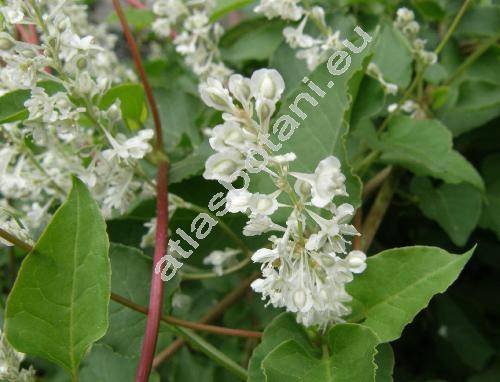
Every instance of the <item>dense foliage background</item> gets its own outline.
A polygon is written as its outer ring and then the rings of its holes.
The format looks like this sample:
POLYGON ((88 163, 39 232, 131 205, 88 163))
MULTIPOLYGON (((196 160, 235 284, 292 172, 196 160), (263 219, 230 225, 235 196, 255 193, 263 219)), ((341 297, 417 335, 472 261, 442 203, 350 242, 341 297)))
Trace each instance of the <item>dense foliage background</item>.
MULTIPOLYGON (((350 114, 329 115, 331 125, 320 125, 311 120, 292 147, 298 152, 317 151, 311 133, 322 141, 334 125, 349 125, 349 133, 346 137, 346 162, 353 164, 364 185, 390 165, 397 177, 379 218, 375 239, 367 252, 369 256, 391 248, 424 245, 439 247, 453 254, 464 253, 478 245, 459 279, 443 294, 437 295, 404 330, 402 336, 379 350, 383 357, 384 370, 390 370, 394 361, 393 381, 443 381, 492 382, 500 380, 500 288, 500 118, 500 45, 500 2, 493 0, 471 1, 456 30, 439 55, 438 62, 421 73, 423 78, 409 95, 420 105, 419 115, 403 113, 393 119, 385 135, 377 135, 376 130, 388 116, 387 106, 399 102, 419 71, 406 38, 393 26, 396 10, 404 6, 413 9, 430 51, 438 45, 464 2, 443 0, 383 1, 341 1, 314 1, 327 11, 327 23, 344 36, 352 36, 353 27, 358 24, 377 37, 371 59, 380 69, 385 80, 400 87, 398 95, 385 94, 382 85, 372 76, 359 76, 359 91, 348 93, 353 102, 350 114), (450 159, 453 144, 453 153, 461 153, 450 159)), ((171 160, 170 191, 191 204, 186 208, 177 208, 171 220, 170 232, 183 227, 187 232, 192 220, 217 192, 224 191, 220 185, 201 176, 207 158, 212 153, 202 129, 214 126, 221 121, 221 113, 206 107, 198 96, 198 80, 171 44, 155 36, 150 29, 155 17, 149 7, 138 9, 127 7, 126 13, 144 57, 148 76, 153 86, 163 125, 166 149, 171 160)), ((177 277, 166 284, 164 313, 195 322, 232 291, 244 290, 211 322, 220 326, 263 331, 281 311, 268 306, 248 288, 246 280, 260 269, 253 263, 230 275, 196 280, 196 274, 211 271, 202 260, 213 251, 232 245, 226 230, 219 225, 200 245, 182 270, 195 277, 177 277)), ((287 96, 294 95, 304 76, 321 79, 321 67, 313 74, 283 39, 284 20, 263 18, 252 11, 255 5, 252 1, 219 0, 211 16, 225 25, 226 30, 220 40, 221 59, 231 69, 249 77, 257 68, 276 68, 285 79, 287 96)), ((146 222, 155 216, 154 198, 134 200, 127 213, 107 220, 112 274, 111 290, 143 306, 148 305, 152 247, 140 250, 146 222)), ((146 321, 145 316, 110 301, 110 327, 83 360, 80 372, 80 381, 132 381, 138 360, 146 321)), ((169 356, 156 368, 152 380, 188 382, 232 381, 239 380, 195 346, 185 345, 169 356)), ((201 333, 206 340, 245 369, 259 340, 201 333)), ((2 246, 0 250, 0 312, 4 307, 25 254, 22 249, 2 246)), ((34 366, 41 381, 68 381, 67 373, 47 360, 29 355, 24 364, 34 366)), ((152 124, 143 118, 144 94, 135 97, 125 92, 122 98, 130 127, 152 124)), ((118 21, 104 1, 88 1, 91 18, 105 21, 121 37, 118 21)), ((171 345, 178 333, 170 326, 162 322, 157 348, 160 352, 171 345)), ((241 214, 229 214, 222 219, 227 226, 240 237, 246 218, 241 214)), ((362 201, 362 216, 369 216, 374 204, 383 203, 377 188, 362 201)), ((264 245, 266 239, 242 237, 247 247, 254 251, 264 245)), ((118 46, 119 57, 132 67, 126 44, 120 39, 118 46)), ((1 97, 0 122, 15 112, 3 101, 1 97)), ((147 174, 154 178, 154 167, 144 163, 147 174)), ((393 269, 386 279, 399 278, 398 269, 393 269)))

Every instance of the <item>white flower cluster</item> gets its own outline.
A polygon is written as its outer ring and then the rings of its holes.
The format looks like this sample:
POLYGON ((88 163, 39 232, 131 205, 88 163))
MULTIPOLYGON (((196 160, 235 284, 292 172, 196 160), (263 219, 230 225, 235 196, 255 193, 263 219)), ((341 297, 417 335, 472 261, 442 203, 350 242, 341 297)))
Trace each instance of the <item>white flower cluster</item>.
POLYGON ((25 354, 16 351, 8 342, 0 329, 0 380, 8 382, 35 382, 35 371, 31 365, 29 369, 20 369, 20 363, 25 359, 25 354))
POLYGON ((86 17, 86 8, 72 0, 50 1, 6 0, 0 8, 4 24, 0 33, 0 62, 0 81, 4 92, 26 88, 32 95, 24 104, 28 117, 22 121, 0 124, 0 202, 5 210, 13 209, 13 204, 25 214, 22 219, 30 230, 35 230, 47 223, 54 206, 60 203, 71 186, 71 175, 75 174, 87 183, 106 216, 111 216, 114 211, 125 211, 132 200, 142 194, 151 195, 154 189, 137 176, 139 160, 152 150, 149 142, 154 134, 151 130, 141 130, 134 136, 125 136, 121 121, 121 109, 118 100, 105 111, 98 107, 104 94, 114 82, 132 78, 131 73, 120 66, 112 50, 114 38, 106 33, 103 27, 89 24, 86 17), (41 41, 39 45, 15 40, 15 24, 34 25, 41 41))
POLYGON ((158 18, 153 25, 154 32, 159 36, 165 38, 173 35, 173 41, 178 53, 185 57, 186 64, 199 76, 203 79, 214 77, 223 80, 232 72, 221 62, 218 47, 219 40, 224 31, 220 23, 210 21, 210 14, 215 4, 213 0, 192 0, 184 2, 180 0, 156 0, 153 5, 153 11, 158 18))
POLYGON ((296 313, 298 321, 306 326, 317 325, 322 328, 342 320, 350 311, 346 303, 351 300, 344 286, 353 279, 353 273, 360 273, 366 268, 365 255, 359 251, 348 252, 348 237, 359 234, 348 222, 354 213, 354 208, 346 203, 336 204, 333 198, 347 195, 344 176, 338 159, 331 155, 320 162, 313 173, 289 172, 289 166, 296 158, 296 154, 272 155, 273 145, 269 138, 269 123, 284 90, 284 81, 276 70, 260 69, 249 78, 236 74, 230 76, 227 89, 217 79, 208 79, 207 83, 200 86, 201 97, 207 105, 223 112, 224 123, 213 128, 209 142, 216 153, 207 160, 204 178, 218 181, 229 190, 225 198, 225 211, 246 213, 249 218, 243 232, 247 236, 259 235, 269 232, 280 233, 270 237, 270 247, 257 250, 252 257, 253 262, 262 264, 262 277, 251 286, 273 305, 296 313), (267 194, 248 191, 250 179, 245 170, 251 173, 262 172, 268 174, 276 190, 267 194), (282 225, 271 218, 284 209, 289 211, 288 217, 282 225), (240 177, 245 181, 243 188, 235 189, 232 183, 240 177), (255 154, 264 159, 258 161, 255 154), (294 178, 293 188, 289 183, 294 178))
POLYGON ((289 20, 296 21, 301 20, 297 27, 288 26, 282 31, 287 42, 292 48, 297 49, 296 57, 306 61, 309 70, 313 70, 330 56, 333 51, 345 49, 340 37, 340 31, 333 31, 326 23, 324 9, 318 5, 311 8, 300 6, 300 0, 261 0, 260 4, 255 8, 255 11, 264 15, 269 18, 279 17, 285 20, 289 20), (321 33, 315 37, 303 32, 309 21, 313 22, 321 33))
POLYGON ((398 9, 396 19, 394 22, 394 26, 402 32, 411 44, 413 53, 416 59, 426 65, 431 65, 437 62, 437 55, 433 52, 427 51, 425 50, 426 40, 417 37, 420 30, 420 25, 415 19, 414 12, 404 7, 398 9))

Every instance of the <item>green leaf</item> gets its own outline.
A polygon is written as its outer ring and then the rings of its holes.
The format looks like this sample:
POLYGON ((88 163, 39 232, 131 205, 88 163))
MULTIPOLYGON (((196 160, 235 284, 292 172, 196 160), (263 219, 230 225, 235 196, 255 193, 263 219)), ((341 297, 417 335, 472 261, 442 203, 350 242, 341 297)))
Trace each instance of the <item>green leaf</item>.
POLYGON ((500 115, 500 85, 491 82, 488 77, 488 81, 480 80, 467 80, 449 89, 456 92, 456 98, 450 97, 450 101, 440 110, 437 116, 450 130, 454 136, 456 136, 481 126, 500 115))
POLYGON ((484 189, 484 182, 474 167, 458 152, 453 150, 451 133, 437 120, 419 120, 406 116, 398 116, 392 119, 387 132, 381 136, 382 152, 381 160, 386 163, 400 165, 419 175, 426 175, 441 179, 449 183, 456 183, 467 182, 482 190, 484 189))
POLYGON ((489 344, 487 340, 480 331, 478 325, 476 325, 469 319, 464 311, 450 298, 443 297, 437 300, 435 306, 436 315, 440 325, 445 330, 442 334, 443 338, 451 343, 456 352, 465 364, 474 369, 479 371, 484 368, 495 353, 495 349, 489 344))
POLYGON ((257 0, 217 0, 216 3, 215 9, 214 9, 210 18, 210 21, 213 22, 221 18, 227 14, 234 11, 245 7, 255 2, 257 0))
POLYGON ((485 200, 480 221, 480 227, 491 229, 497 236, 500 241, 500 179, 498 175, 500 170, 500 155, 498 154, 488 156, 485 160, 482 167, 482 171, 486 184, 486 189, 485 200))
MULTIPOLYGON (((135 376, 137 367, 135 362, 131 362, 131 358, 125 357, 113 351, 113 349, 105 345, 97 344, 92 349, 80 371, 79 382, 93 382, 97 381, 102 382, 132 381, 135 376)), ((160 376, 154 370, 149 378, 149 382, 160 382, 160 376)))
POLYGON ((255 349, 250 360, 248 370, 249 378, 249 382, 262 382, 266 381, 265 377, 261 368, 262 361, 274 348, 288 340, 292 340, 302 348, 314 354, 315 350, 311 345, 304 327, 298 324, 293 314, 287 313, 283 313, 278 316, 266 327, 260 344, 255 349))
POLYGON ((235 64, 251 60, 265 60, 269 59, 280 45, 284 38, 282 32, 285 24, 280 20, 270 20, 263 18, 257 18, 242 22, 224 34, 220 42, 221 53, 223 60, 235 64))
MULTIPOLYGON (((279 153, 294 152, 298 158, 290 165, 292 171, 313 172, 320 161, 326 157, 332 155, 338 157, 342 165, 342 170, 347 179, 346 183, 350 203, 356 206, 360 204, 361 194, 361 183, 359 179, 352 171, 348 162, 345 146, 345 136, 349 133, 351 107, 358 93, 359 85, 363 77, 363 72, 368 60, 372 53, 373 41, 360 53, 350 55, 352 61, 347 71, 338 76, 332 76, 327 69, 326 64, 321 64, 308 78, 327 93, 322 98, 315 96, 318 103, 315 107, 303 99, 298 105, 306 117, 303 121, 289 108, 300 94, 307 93, 314 97, 315 94, 307 85, 303 84, 293 91, 289 97, 284 101, 274 123, 282 116, 287 115, 298 122, 299 126, 288 140, 284 141, 279 153), (331 80, 334 84, 330 90, 327 85, 331 80)), ((279 143, 278 138, 271 136, 271 140, 275 143, 279 143)), ((277 132, 281 129, 278 123, 277 132)))
POLYGON ((91 344, 104 335, 108 326, 108 307, 110 295, 110 268, 108 254, 109 245, 106 233, 106 225, 100 213, 99 208, 82 182, 75 178, 73 182, 73 187, 66 202, 59 208, 32 251, 23 262, 16 281, 7 303, 5 329, 8 340, 19 351, 48 359, 60 365, 75 375, 80 362, 91 344))
MULTIPOLYGON (((143 306, 147 306, 149 302, 149 289, 152 265, 152 260, 137 249, 119 244, 112 244, 110 248, 110 257, 112 269, 112 291, 117 294, 143 306)), ((132 357, 140 354, 147 316, 141 313, 132 310, 112 300, 109 306, 109 330, 100 342, 109 346, 117 353, 123 356, 132 357)), ((168 312, 170 308, 170 301, 173 293, 178 287, 180 279, 176 277, 165 284, 164 299, 164 311, 168 312)), ((163 322, 160 326, 158 341, 158 348, 167 346, 172 340, 172 332, 163 322)))
POLYGON ((455 32, 455 35, 460 38, 481 37, 486 37, 496 35, 500 35, 500 5, 490 5, 488 6, 483 6, 475 7, 466 12, 459 24, 455 32))
POLYGON ((192 146, 200 144, 201 140, 200 132, 196 124, 196 117, 203 111, 203 106, 200 99, 178 89, 170 89, 159 87, 154 89, 155 97, 158 103, 165 143, 165 149, 169 152, 175 148, 180 142, 183 135, 187 136, 192 146))
POLYGON ((395 363, 394 353, 390 344, 388 343, 383 343, 377 346, 377 353, 375 357, 375 362, 377 366, 375 382, 393 382, 393 371, 395 363))
POLYGON ((277 70, 282 76, 285 82, 286 87, 285 90, 285 95, 288 96, 295 88, 299 86, 302 80, 309 72, 305 61, 300 59, 296 58, 296 50, 291 47, 284 40, 275 51, 269 62, 269 67, 277 70))
POLYGON ((108 109, 115 101, 119 100, 123 119, 131 130, 137 130, 146 121, 148 112, 145 100, 145 93, 141 84, 128 83, 116 86, 108 90, 103 96, 98 106, 103 110, 108 109))
POLYGON ((376 43, 376 47, 374 51, 373 61, 379 68, 383 75, 385 81, 395 84, 402 88, 406 87, 410 83, 412 74, 412 67, 413 57, 410 46, 406 38, 391 24, 385 24, 376 43))
POLYGON ((414 247, 396 248, 384 251, 367 259, 367 271, 354 278, 353 282, 348 285, 347 289, 353 298, 354 313, 350 319, 355 322, 362 320, 362 324, 373 330, 383 343, 399 338, 405 326, 412 321, 419 311, 426 307, 431 299, 435 294, 444 292, 456 279, 474 251, 474 248, 462 255, 451 254, 439 248, 433 247, 416 246, 414 247))
POLYGON ((419 199, 419 206, 426 217, 436 221, 447 233, 455 244, 459 246, 465 245, 470 235, 478 223, 481 212, 482 199, 480 191, 470 185, 463 183, 455 185, 449 184, 444 184, 439 187, 434 187, 428 178, 417 177, 412 180, 411 186, 411 190, 419 199))
POLYGON ((0 123, 8 123, 17 121, 22 120, 27 118, 29 114, 27 110, 24 106, 24 104, 31 94, 31 91, 22 89, 23 90, 16 90, 8 93, 0 97, 0 123))
MULTIPOLYGON (((124 10, 125 17, 129 26, 140 31, 141 30, 150 27, 153 23, 155 21, 156 17, 152 10, 144 8, 145 9, 140 9, 129 7, 124 10)), ((113 11, 107 18, 107 23, 115 25, 119 25, 119 20, 117 15, 113 11)))
POLYGON ((207 159, 213 152, 207 140, 203 142, 203 143, 195 148, 193 152, 183 159, 172 164, 170 168, 169 179, 169 183, 172 184, 179 183, 184 180, 202 173, 207 159))
POLYGON ((369 329, 363 326, 355 324, 339 324, 330 329, 328 336, 328 350, 324 347, 322 359, 313 356, 295 341, 291 340, 283 343, 269 353, 261 364, 268 381, 277 382, 353 382, 374 382, 376 366, 374 362, 375 350, 378 340, 374 333, 369 329))
POLYGON ((446 4, 442 1, 430 0, 412 0, 412 4, 423 17, 429 20, 434 21, 440 21, 445 17, 446 13, 445 8, 446 4))

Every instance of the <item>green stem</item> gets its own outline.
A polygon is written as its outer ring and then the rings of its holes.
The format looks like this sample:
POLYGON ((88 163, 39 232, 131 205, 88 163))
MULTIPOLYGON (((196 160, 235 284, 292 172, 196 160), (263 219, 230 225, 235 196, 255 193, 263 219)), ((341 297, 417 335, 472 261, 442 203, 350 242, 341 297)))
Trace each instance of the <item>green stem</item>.
POLYGON ((374 150, 369 154, 360 162, 357 164, 353 166, 353 170, 357 173, 361 175, 363 174, 366 169, 378 159, 381 153, 379 150, 374 150))
POLYGON ((458 78, 465 70, 469 67, 491 47, 500 37, 499 35, 495 35, 486 40, 483 44, 479 45, 477 49, 469 56, 467 58, 455 71, 444 83, 444 85, 448 85, 458 78))
POLYGON ((19 248, 27 252, 31 252, 32 248, 33 249, 31 245, 18 238, 7 231, 0 228, 0 237, 13 244, 19 248))
POLYGON ((438 54, 440 53, 446 44, 449 40, 456 29, 468 6, 470 2, 470 0, 465 0, 460 9, 449 28, 444 37, 439 44, 435 50, 435 53, 438 54))
POLYGON ((181 272, 181 276, 183 280, 200 280, 207 279, 224 276, 234 273, 242 269, 250 263, 250 259, 251 258, 247 257, 237 264, 224 270, 222 274, 218 274, 214 272, 200 273, 187 273, 181 272))
POLYGON ((221 366, 225 368, 237 377, 244 381, 246 381, 248 377, 246 370, 239 365, 225 354, 221 352, 203 338, 192 331, 191 330, 179 327, 175 327, 180 336, 182 337, 194 347, 202 352, 215 362, 221 366))
POLYGON ((204 213, 208 215, 217 221, 220 226, 226 233, 242 250, 246 256, 251 257, 252 252, 241 239, 241 238, 237 236, 225 222, 210 211, 209 209, 187 202, 182 208, 195 212, 204 213))

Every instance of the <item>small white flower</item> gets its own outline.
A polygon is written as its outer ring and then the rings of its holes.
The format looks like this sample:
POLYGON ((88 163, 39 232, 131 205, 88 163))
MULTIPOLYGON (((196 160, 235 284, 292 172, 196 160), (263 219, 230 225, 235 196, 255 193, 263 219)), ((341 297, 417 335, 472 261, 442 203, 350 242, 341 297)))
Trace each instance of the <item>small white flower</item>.
POLYGON ((298 20, 303 16, 304 10, 300 5, 299 7, 300 0, 261 0, 260 4, 255 8, 255 12, 264 14, 266 17, 270 18, 279 17, 286 20, 298 20))
POLYGON ((340 33, 340 31, 337 31, 333 33, 330 33, 324 41, 321 47, 323 51, 329 52, 333 50, 340 50, 344 49, 344 46, 341 40, 340 33))
POLYGON ((414 12, 405 7, 404 7, 397 9, 397 21, 401 23, 408 23, 414 20, 415 16, 414 17, 414 12))
POLYGON ((275 192, 275 193, 268 195, 257 193, 251 195, 249 202, 249 207, 253 214, 258 215, 271 215, 278 209, 278 205, 277 196, 279 195, 280 191, 275 192))
POLYGON ((243 169, 244 165, 244 162, 241 157, 241 154, 234 150, 230 150, 219 153, 217 153, 209 157, 206 163, 203 178, 211 180, 220 180, 228 182, 234 181, 239 170, 243 169))
POLYGON ((152 146, 147 142, 152 139, 154 135, 153 130, 149 129, 140 130, 137 136, 128 139, 122 134, 118 134, 115 139, 109 132, 105 131, 108 140, 112 147, 112 148, 104 151, 103 155, 108 161, 112 160, 116 156, 125 159, 131 158, 134 159, 142 159, 146 154, 152 150, 152 146))
POLYGON ((225 111, 230 113, 236 110, 232 98, 230 95, 228 90, 223 87, 222 83, 218 80, 214 78, 208 78, 206 82, 200 85, 199 88, 200 96, 207 106, 214 108, 221 111, 225 111))
POLYGON ((297 51, 296 56, 298 59, 305 60, 308 68, 310 71, 314 70, 317 66, 323 62, 325 58, 319 46, 313 46, 313 47, 297 51))
POLYGON ((249 79, 244 77, 239 74, 234 74, 229 77, 228 87, 230 91, 233 95, 241 104, 246 111, 250 110, 249 108, 251 93, 251 83, 249 79))
POLYGON ((292 152, 281 155, 279 155, 271 157, 271 161, 272 161, 279 164, 287 164, 294 161, 297 157, 295 153, 292 152))
POLYGON ((296 178, 308 183, 311 185, 312 199, 312 204, 317 207, 324 207, 331 201, 334 196, 347 195, 345 185, 345 177, 340 170, 340 162, 335 156, 330 156, 319 162, 314 174, 310 174, 293 172, 289 173, 296 178))
POLYGON ((158 18, 153 22, 152 27, 153 31, 160 37, 166 38, 170 36, 171 32, 171 23, 169 19, 165 18, 158 18))
POLYGON ((285 88, 285 84, 283 79, 279 72, 274 69, 260 69, 253 73, 250 80, 252 96, 256 99, 262 98, 276 103, 281 97, 285 88))
POLYGON ((279 253, 277 249, 275 249, 261 248, 254 253, 251 258, 253 262, 260 263, 262 263, 273 262, 279 258, 279 253))
POLYGON ((246 143, 248 139, 248 134, 235 122, 230 121, 217 126, 212 130, 211 135, 209 142, 212 148, 216 151, 221 152, 228 149, 244 149, 246 143))
POLYGON ((223 275, 223 269, 225 265, 235 258, 234 257, 242 251, 235 249, 227 248, 223 251, 219 250, 213 251, 207 256, 203 260, 204 265, 212 265, 215 273, 220 276, 223 275))
POLYGON ((367 267, 366 262, 366 255, 361 251, 357 250, 353 250, 346 256, 345 260, 347 263, 351 272, 357 274, 362 273, 366 268, 367 267))
POLYGON ((314 39, 311 35, 304 34, 304 28, 307 22, 307 16, 303 18, 303 19, 297 28, 289 27, 284 28, 283 34, 288 44, 293 48, 309 48, 317 44, 318 40, 314 39))
POLYGON ((238 189, 234 189, 229 191, 226 197, 226 208, 229 212, 234 213, 241 212, 246 213, 250 206, 250 202, 252 198, 252 194, 246 190, 238 189))
POLYGON ((271 220, 269 216, 263 215, 251 215, 244 228, 243 229, 243 234, 246 236, 253 236, 260 235, 267 232, 272 231, 284 231, 286 229, 276 224, 271 220))

